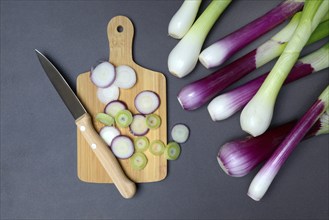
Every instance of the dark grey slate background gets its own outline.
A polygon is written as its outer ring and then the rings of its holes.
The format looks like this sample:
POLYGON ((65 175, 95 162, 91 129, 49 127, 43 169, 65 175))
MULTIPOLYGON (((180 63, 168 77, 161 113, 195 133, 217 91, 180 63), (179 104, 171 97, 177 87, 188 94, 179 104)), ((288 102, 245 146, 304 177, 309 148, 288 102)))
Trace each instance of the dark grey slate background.
MULTIPOLYGON (((29 1, 1 1, 1 219, 8 219, 328 219, 328 136, 322 136, 305 141, 300 144, 278 175, 267 194, 261 202, 254 202, 246 194, 249 185, 256 172, 242 178, 230 178, 220 170, 216 160, 216 156, 219 146, 230 140, 244 135, 239 126, 239 114, 229 119, 219 123, 212 122, 205 107, 190 113, 183 111, 175 97, 182 86, 211 72, 199 64, 191 75, 183 79, 178 79, 169 74, 167 67, 167 56, 178 41, 167 37, 167 27, 171 17, 179 7, 182 1, 47 1, 29 1), (135 61, 145 67, 163 72, 167 76, 168 110, 168 128, 179 121, 188 124, 191 130, 191 136, 188 142, 182 146, 182 154, 179 160, 170 162, 168 167, 169 173, 165 181, 138 185, 138 192, 132 200, 123 200, 113 185, 83 183, 77 178, 76 157, 76 131, 73 119, 46 77, 38 62, 34 52, 35 47, 48 55, 56 64, 74 89, 78 74, 87 70, 98 60, 108 58, 108 43, 106 33, 106 27, 109 20, 116 15, 127 15, 133 22, 135 27, 134 50, 135 61)), ((320 73, 299 81, 283 89, 276 106, 273 124, 279 124, 301 116, 313 102, 329 81, 328 71, 324 70, 320 73)), ((279 0, 258 1, 242 0, 234 1, 214 27, 205 43, 206 46, 266 12, 280 2, 279 0)), ((254 48, 279 30, 277 28, 238 53, 231 61, 254 48)), ((274 63, 271 62, 233 86, 234 87, 270 69, 274 63)), ((326 41, 307 47, 303 53, 309 52, 321 46, 326 41)), ((200 8, 206 8, 205 1, 200 8)))

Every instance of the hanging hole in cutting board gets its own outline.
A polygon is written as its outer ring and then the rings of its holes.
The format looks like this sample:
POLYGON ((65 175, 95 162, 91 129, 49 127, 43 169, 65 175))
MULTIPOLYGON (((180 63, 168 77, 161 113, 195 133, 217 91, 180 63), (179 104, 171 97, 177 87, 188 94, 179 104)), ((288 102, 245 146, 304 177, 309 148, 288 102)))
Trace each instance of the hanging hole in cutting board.
POLYGON ((123 32, 124 29, 120 24, 117 28, 117 30, 119 33, 123 32))

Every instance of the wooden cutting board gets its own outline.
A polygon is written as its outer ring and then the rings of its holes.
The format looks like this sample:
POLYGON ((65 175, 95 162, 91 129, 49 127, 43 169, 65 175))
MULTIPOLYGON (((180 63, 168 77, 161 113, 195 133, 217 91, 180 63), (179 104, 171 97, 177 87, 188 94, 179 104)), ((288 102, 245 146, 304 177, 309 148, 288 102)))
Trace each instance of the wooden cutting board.
MULTIPOLYGON (((120 89, 120 94, 119 99, 125 102, 132 113, 139 113, 134 106, 134 99, 137 94, 144 90, 150 90, 155 92, 160 96, 161 104, 155 113, 161 116, 162 122, 160 128, 154 130, 150 130, 147 135, 150 141, 155 140, 161 140, 167 145, 167 115, 166 110, 167 106, 166 99, 166 77, 161 73, 144 68, 134 62, 132 55, 132 48, 134 29, 132 22, 127 17, 121 16, 116 16, 108 22, 107 30, 110 51, 109 62, 116 66, 121 65, 128 65, 135 70, 137 77, 137 82, 135 86, 130 89, 120 89)), ((77 169, 79 179, 86 182, 99 183, 112 183, 112 181, 106 173, 78 129, 77 132, 77 169)), ((167 161, 164 156, 154 156, 147 150, 145 153, 148 159, 148 165, 141 171, 136 171, 131 168, 128 159, 119 161, 123 169, 129 178, 134 181, 139 183, 144 182, 154 182, 162 180, 167 176, 167 161)), ((97 89, 91 82, 89 77, 90 71, 79 75, 77 79, 77 94, 84 106, 93 118, 94 126, 98 132, 103 125, 95 120, 95 115, 100 112, 103 112, 105 105, 98 101, 96 94, 97 89)), ((122 134, 127 135, 132 138, 135 137, 129 133, 129 129, 120 129, 122 134)))

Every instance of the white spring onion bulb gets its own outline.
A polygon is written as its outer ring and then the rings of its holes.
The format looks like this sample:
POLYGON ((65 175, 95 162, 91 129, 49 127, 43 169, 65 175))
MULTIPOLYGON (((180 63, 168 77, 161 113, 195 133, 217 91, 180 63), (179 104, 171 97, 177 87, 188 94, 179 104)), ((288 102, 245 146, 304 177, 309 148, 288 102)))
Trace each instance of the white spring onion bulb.
POLYGON ((189 0, 185 0, 179 9, 174 15, 171 20, 168 27, 168 34, 172 37, 177 39, 181 39, 188 31, 192 25, 195 19, 201 3, 201 0, 192 0, 194 1, 189 0))
POLYGON ((254 136, 260 135, 266 131, 271 122, 276 99, 279 92, 288 74, 298 58, 301 51, 307 42, 312 33, 327 12, 329 7, 329 1, 316 0, 318 1, 309 0, 311 1, 306 1, 300 22, 293 36, 287 45, 285 49, 262 85, 256 94, 246 106, 243 110, 240 117, 240 123, 243 130, 254 136))
POLYGON ((222 13, 232 0, 220 0, 222 1, 213 0, 208 6, 205 10, 196 21, 187 33, 179 42, 171 52, 168 58, 168 68, 170 72, 177 77, 181 78, 189 74, 193 70, 197 63, 200 52, 205 39, 213 25, 222 13))

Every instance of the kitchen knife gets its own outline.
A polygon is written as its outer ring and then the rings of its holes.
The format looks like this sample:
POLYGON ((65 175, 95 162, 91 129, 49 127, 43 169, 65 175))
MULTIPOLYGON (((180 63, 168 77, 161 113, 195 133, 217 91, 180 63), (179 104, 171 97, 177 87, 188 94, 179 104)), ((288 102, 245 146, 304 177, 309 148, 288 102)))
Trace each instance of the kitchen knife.
POLYGON ((104 168, 123 197, 128 199, 133 197, 136 191, 136 187, 135 183, 128 179, 117 160, 109 148, 106 144, 98 134, 94 128, 90 116, 83 106, 78 98, 67 83, 60 73, 56 68, 42 53, 35 49, 38 58, 41 64, 49 79, 57 91, 69 110, 73 116, 76 124, 80 130, 83 136, 86 140, 100 162, 104 168))

